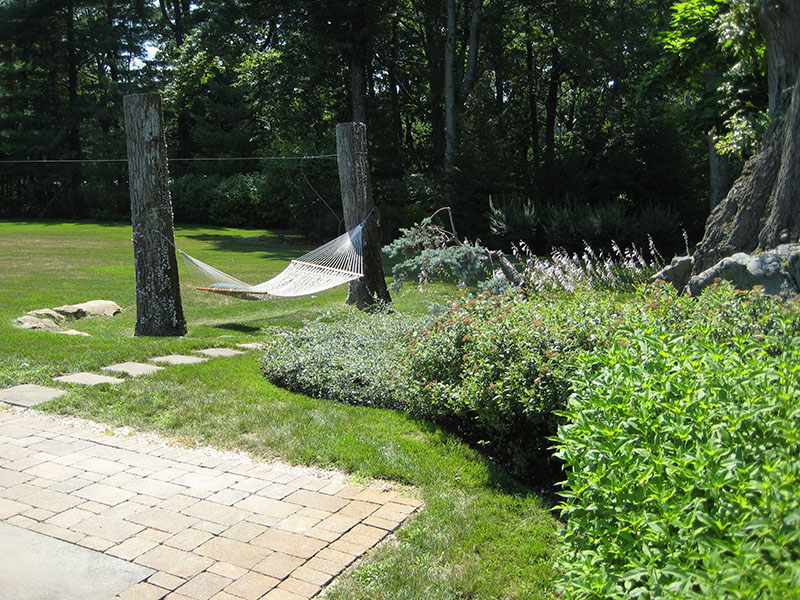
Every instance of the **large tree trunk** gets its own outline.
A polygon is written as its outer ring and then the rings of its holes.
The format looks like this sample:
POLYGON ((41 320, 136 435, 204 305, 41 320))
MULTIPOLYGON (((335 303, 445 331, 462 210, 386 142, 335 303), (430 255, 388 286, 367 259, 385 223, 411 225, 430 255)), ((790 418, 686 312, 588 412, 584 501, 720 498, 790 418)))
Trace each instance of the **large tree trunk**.
MULTIPOLYGON (((68 98, 67 133, 67 145, 70 159, 80 159, 82 147, 80 136, 79 124, 80 120, 78 102, 78 73, 79 69, 75 34, 75 17, 74 2, 70 1, 67 5, 67 29, 68 98)), ((82 178, 80 164, 75 164, 70 167, 69 187, 67 193, 73 218, 77 216, 80 197, 80 187, 82 178)))
POLYGON ((458 13, 456 0, 447 0, 447 21, 444 57, 445 117, 445 152, 444 169, 448 182, 448 194, 450 190, 451 178, 453 174, 455 155, 458 142, 458 118, 475 83, 477 75, 477 64, 482 0, 472 0, 470 15, 466 70, 462 80, 457 74, 456 47, 458 13))
POLYGON ((736 181, 727 196, 713 211, 707 221, 705 234, 694 256, 694 274, 698 274, 720 260, 737 252, 748 252, 771 249, 784 242, 797 241, 800 236, 800 107, 800 28, 800 8, 795 0, 764 0, 761 5, 760 21, 767 44, 770 90, 770 114, 772 118, 761 151, 747 161, 741 175, 736 181), (788 94, 785 89, 787 81, 790 85, 788 94))
POLYGON ((713 129, 708 135, 709 171, 710 195, 710 209, 713 210, 725 197, 730 189, 730 159, 725 155, 719 153, 716 147, 717 137, 713 129))
POLYGON ((136 287, 137 319, 135 329, 135 336, 181 336, 187 333, 186 322, 183 314, 176 258, 173 242, 173 216, 168 181, 168 173, 161 98, 159 94, 138 94, 124 96, 123 101, 128 159, 136 287))
MULTIPOLYGON (((365 123, 339 123, 336 128, 337 154, 345 224, 350 231, 369 216, 374 207, 369 172, 367 137, 365 123)), ((380 251, 380 239, 375 219, 370 218, 364 225, 363 234, 363 261, 364 275, 361 279, 351 282, 346 302, 363 308, 379 302, 390 303, 391 299, 386 285, 380 251)))

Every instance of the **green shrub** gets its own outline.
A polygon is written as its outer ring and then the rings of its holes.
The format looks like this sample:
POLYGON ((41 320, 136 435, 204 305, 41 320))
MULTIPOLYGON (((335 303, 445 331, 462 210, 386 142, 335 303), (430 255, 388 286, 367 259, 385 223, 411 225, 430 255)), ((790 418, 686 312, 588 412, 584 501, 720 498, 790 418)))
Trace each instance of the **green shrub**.
POLYGON ((217 202, 217 188, 222 177, 214 175, 187 174, 176 178, 170 182, 170 189, 175 221, 179 223, 209 223, 209 207, 217 202))
POLYGON ((408 352, 408 402, 410 411, 454 429, 471 442, 483 446, 490 455, 510 466, 514 473, 525 478, 545 480, 560 470, 552 460, 548 438, 555 433, 557 424, 556 411, 563 409, 570 391, 568 377, 574 352, 594 346, 605 338, 613 303, 604 295, 584 290, 581 294, 540 297, 530 300, 521 295, 493 296, 485 291, 476 298, 453 302, 445 313, 430 325, 409 335, 408 352))
POLYGON ((490 196, 489 203, 489 226, 491 234, 503 245, 516 244, 522 241, 529 245, 534 242, 539 220, 539 216, 532 200, 525 200, 516 195, 502 196, 496 203, 490 196))
POLYGON ((262 372, 269 381, 284 388, 316 397, 352 404, 405 410, 405 396, 401 376, 401 362, 407 332, 422 325, 420 319, 383 311, 368 313, 352 310, 334 320, 323 319, 312 322, 300 329, 279 332, 270 339, 261 362, 262 372))
POLYGON ((559 455, 568 467, 563 507, 566 550, 560 559, 563 598, 791 598, 800 590, 800 462, 800 404, 800 331, 797 307, 757 293, 739 293, 722 284, 698 299, 676 298, 658 288, 622 313, 622 327, 602 349, 583 352, 570 382, 574 390, 556 438, 559 455))

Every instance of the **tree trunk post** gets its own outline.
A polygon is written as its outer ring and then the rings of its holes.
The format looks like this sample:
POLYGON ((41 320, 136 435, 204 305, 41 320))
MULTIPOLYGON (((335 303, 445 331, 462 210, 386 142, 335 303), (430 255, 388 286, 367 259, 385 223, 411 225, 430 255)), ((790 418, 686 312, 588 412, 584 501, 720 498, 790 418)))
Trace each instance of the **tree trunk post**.
POLYGON ((127 147, 136 286, 137 319, 135 329, 135 336, 180 336, 188 333, 182 309, 177 263, 173 242, 173 216, 168 181, 168 172, 161 98, 159 94, 134 94, 124 96, 123 103, 127 147))
MULTIPOLYGON (((345 224, 347 229, 351 230, 364 220, 374 207, 369 172, 366 124, 358 122, 339 123, 336 128, 337 156, 345 224)), ((363 229, 363 255, 364 275, 361 279, 351 282, 346 302, 363 308, 379 302, 392 302, 385 281, 381 257, 379 236, 375 219, 369 219, 363 229)))

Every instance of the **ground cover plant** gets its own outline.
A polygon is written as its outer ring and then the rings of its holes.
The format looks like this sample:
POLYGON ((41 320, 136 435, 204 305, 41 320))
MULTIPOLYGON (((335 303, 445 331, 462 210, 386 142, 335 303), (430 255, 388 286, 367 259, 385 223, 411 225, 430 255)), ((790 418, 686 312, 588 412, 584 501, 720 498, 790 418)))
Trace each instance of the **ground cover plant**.
POLYGON ((568 466, 563 513, 566 520, 565 553, 560 556, 562 598, 792 598, 800 587, 800 506, 798 453, 800 449, 800 408, 797 403, 800 378, 800 311, 796 302, 787 305, 760 292, 735 292, 724 284, 706 292, 699 300, 676 297, 662 289, 648 295, 638 310, 620 313, 621 327, 603 347, 585 352, 571 380, 574 391, 557 437, 558 453, 568 466))
MULTIPOLYGON (((553 598, 553 568, 557 523, 538 495, 456 437, 431 424, 394 411, 321 400, 279 389, 263 379, 256 354, 168 369, 118 386, 78 387, 52 383, 52 376, 80 370, 96 370, 110 363, 208 347, 265 340, 277 330, 291 329, 324 316, 331 323, 354 311, 344 305, 344 289, 290 302, 240 302, 184 290, 183 301, 190 334, 180 339, 134 338, 134 277, 129 225, 121 224, 0 222, 0 335, 5 342, 0 354, 0 386, 35 383, 67 388, 69 393, 41 409, 87 417, 98 421, 156 431, 188 443, 208 443, 225 448, 241 448, 258 456, 349 471, 359 480, 383 477, 411 487, 425 502, 425 509, 389 543, 353 570, 327 596, 341 600, 362 599, 553 598), (110 319, 90 318, 73 325, 93 335, 85 338, 16 329, 11 322, 28 310, 93 299, 108 298, 123 306, 124 313, 110 319)), ((261 281, 281 270, 288 259, 306 251, 303 247, 245 241, 263 232, 216 228, 177 228, 178 245, 198 257, 246 280, 261 281)), ((427 315, 427 303, 442 299, 442 294, 405 294, 394 303, 398 314, 427 315)))

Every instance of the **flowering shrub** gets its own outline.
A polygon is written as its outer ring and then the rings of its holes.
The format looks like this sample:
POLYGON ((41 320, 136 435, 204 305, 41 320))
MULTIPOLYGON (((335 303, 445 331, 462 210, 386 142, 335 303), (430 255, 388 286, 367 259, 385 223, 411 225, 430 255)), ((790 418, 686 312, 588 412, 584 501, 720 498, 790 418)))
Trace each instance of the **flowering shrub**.
POLYGON ((552 461, 548 438, 555 433, 557 424, 556 411, 564 408, 570 391, 568 379, 574 351, 602 344, 613 313, 613 301, 600 295, 555 295, 530 301, 519 293, 499 296, 485 292, 472 299, 464 298, 451 303, 444 314, 426 327, 408 334, 407 405, 412 412, 455 429, 469 440, 484 447, 489 454, 507 464, 519 475, 536 479, 558 471, 558 466, 552 461))
POLYGON ((631 289, 647 281, 663 261, 650 238, 647 256, 634 245, 624 249, 612 241, 610 252, 596 251, 587 244, 582 254, 570 253, 558 248, 552 250, 549 258, 537 257, 523 241, 511 247, 516 266, 500 252, 488 249, 478 242, 459 241, 453 233, 433 223, 431 216, 410 228, 401 230, 402 235, 382 250, 390 257, 400 259, 393 267, 393 289, 397 290, 414 275, 421 285, 428 283, 432 277, 455 282, 461 287, 470 287, 499 293, 510 287, 524 286, 528 291, 539 293, 558 291, 573 292, 581 287, 592 287, 620 291, 624 288, 631 289))
POLYGON ((736 292, 726 283, 708 290, 699 300, 677 297, 658 287, 621 314, 621 326, 604 347, 580 353, 569 383, 574 390, 557 435, 558 454, 568 467, 562 510, 566 518, 565 553, 560 557, 562 598, 790 598, 800 589, 800 494, 798 487, 800 480, 800 411, 797 400, 800 389, 800 310, 797 304, 785 304, 764 294, 736 292))
POLYGON ((612 241, 610 254, 595 250, 587 244, 581 256, 576 253, 570 254, 560 249, 554 249, 549 258, 541 258, 534 255, 526 244, 522 243, 511 247, 515 258, 524 265, 523 272, 529 290, 544 293, 557 290, 573 292, 580 287, 592 287, 620 291, 624 288, 632 289, 637 285, 645 283, 663 261, 651 241, 648 257, 635 246, 623 249, 612 241))

